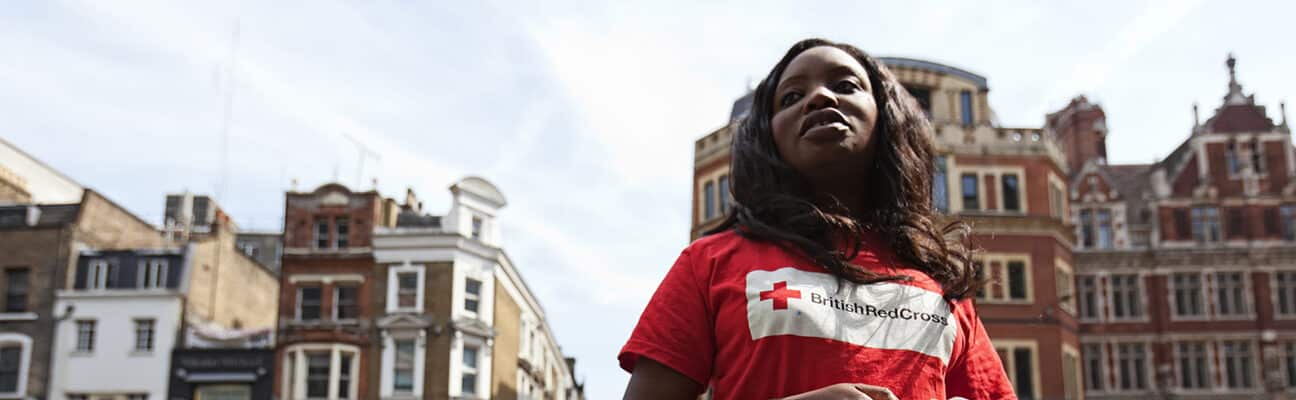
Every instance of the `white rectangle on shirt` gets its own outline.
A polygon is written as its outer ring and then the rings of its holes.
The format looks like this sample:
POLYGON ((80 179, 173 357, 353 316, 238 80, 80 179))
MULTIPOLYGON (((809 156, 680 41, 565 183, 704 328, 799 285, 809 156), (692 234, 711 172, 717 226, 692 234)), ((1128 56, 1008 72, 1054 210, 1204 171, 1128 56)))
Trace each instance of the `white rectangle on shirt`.
POLYGON ((955 319, 948 303, 940 294, 910 285, 889 282, 861 285, 838 279, 830 274, 804 271, 789 266, 775 271, 752 271, 746 275, 746 287, 748 322, 753 340, 774 336, 789 335, 829 339, 869 348, 913 351, 936 357, 947 364, 951 355, 957 331, 955 319))

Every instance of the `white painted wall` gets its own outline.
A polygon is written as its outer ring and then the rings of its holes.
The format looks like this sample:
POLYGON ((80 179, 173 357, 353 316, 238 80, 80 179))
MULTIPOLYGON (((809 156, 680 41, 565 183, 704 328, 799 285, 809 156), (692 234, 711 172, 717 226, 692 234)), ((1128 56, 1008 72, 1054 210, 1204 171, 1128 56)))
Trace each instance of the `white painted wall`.
POLYGON ((169 378, 170 357, 180 325, 182 302, 177 293, 144 294, 134 293, 78 294, 60 293, 54 309, 63 311, 69 304, 76 307, 70 318, 57 324, 51 371, 53 377, 50 398, 56 400, 66 400, 65 393, 149 393, 148 400, 165 400, 169 378), (135 321, 138 317, 155 319, 154 350, 148 353, 135 353, 135 321), (90 353, 75 353, 77 320, 92 319, 97 320, 94 351, 90 353))

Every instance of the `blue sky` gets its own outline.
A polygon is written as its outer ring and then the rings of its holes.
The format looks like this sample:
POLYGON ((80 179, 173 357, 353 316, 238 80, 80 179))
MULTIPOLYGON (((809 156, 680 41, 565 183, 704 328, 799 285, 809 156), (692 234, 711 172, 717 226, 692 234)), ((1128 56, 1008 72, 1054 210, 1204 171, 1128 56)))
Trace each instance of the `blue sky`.
POLYGON ((852 43, 874 54, 915 57, 944 62, 988 77, 991 104, 1001 125, 1035 127, 1077 93, 1100 103, 1107 111, 1112 162, 1149 162, 1168 153, 1189 132, 1192 102, 1200 102, 1204 120, 1226 92, 1225 54, 1237 54, 1239 80, 1278 120, 1278 101, 1296 98, 1296 81, 1286 76, 1296 65, 1290 17, 1296 7, 1258 2, 1187 1, 1047 3, 1043 2, 861 2, 853 4, 789 2, 540 2, 320 1, 290 0, 273 2, 23 2, 0 7, 0 136, 148 219, 160 223, 164 194, 186 190, 216 195, 243 228, 278 230, 285 191, 295 178, 303 191, 334 179, 368 189, 376 176, 379 190, 392 197, 412 186, 434 213, 448 208, 447 186, 464 175, 480 175, 496 183, 511 200, 501 217, 505 246, 550 315, 550 323, 566 353, 575 357, 592 399, 619 398, 627 378, 613 359, 661 276, 688 241, 692 141, 726 122, 731 101, 765 73, 793 41, 814 35, 852 43), (226 190, 220 191, 222 98, 233 89, 226 190), (360 168, 351 137, 380 154, 360 168), (239 26, 239 46, 231 52, 234 26, 239 26))

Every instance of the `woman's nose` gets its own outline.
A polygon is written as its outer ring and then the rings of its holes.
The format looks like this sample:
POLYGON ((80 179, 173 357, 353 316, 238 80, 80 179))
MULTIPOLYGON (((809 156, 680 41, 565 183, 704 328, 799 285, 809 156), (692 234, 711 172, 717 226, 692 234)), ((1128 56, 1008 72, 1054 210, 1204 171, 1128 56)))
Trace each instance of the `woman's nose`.
POLYGON ((825 87, 820 87, 810 92, 808 101, 806 103, 807 107, 807 111, 811 111, 829 107, 836 107, 838 104, 836 96, 832 91, 825 87))

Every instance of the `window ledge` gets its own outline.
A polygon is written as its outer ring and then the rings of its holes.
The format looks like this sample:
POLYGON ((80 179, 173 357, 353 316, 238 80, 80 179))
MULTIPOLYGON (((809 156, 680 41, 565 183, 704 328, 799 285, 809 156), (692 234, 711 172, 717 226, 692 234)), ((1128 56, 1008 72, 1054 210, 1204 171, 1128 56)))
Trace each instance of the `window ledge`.
MULTIPOLYGON (((0 321, 33 321, 39 318, 36 313, 28 312, 23 313, 0 313, 0 321)), ((2 393, 0 396, 4 396, 2 393)))
POLYGON ((127 355, 130 357, 151 357, 155 355, 154 351, 133 350, 127 355))

